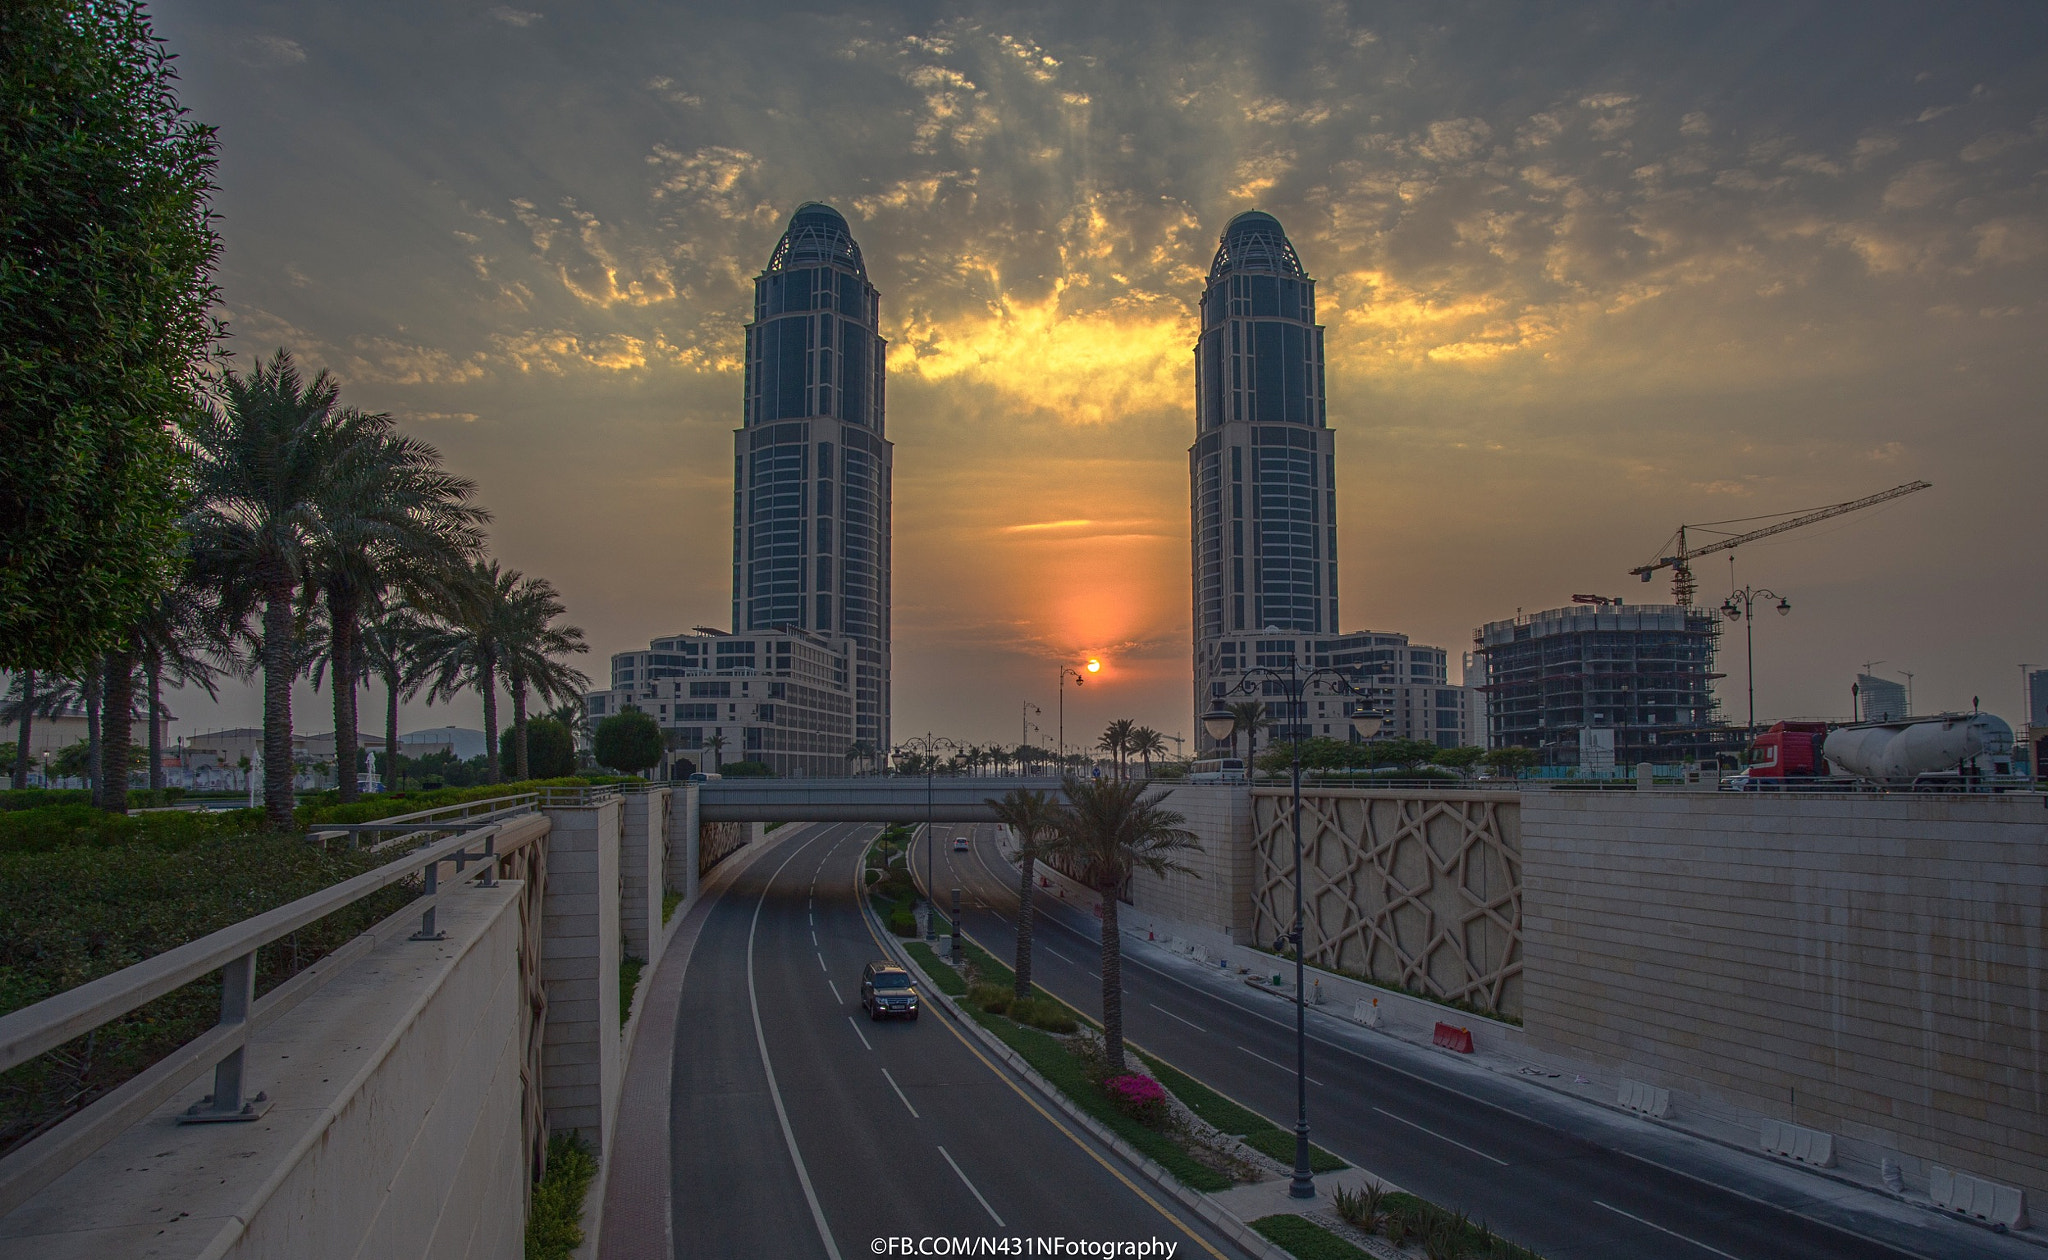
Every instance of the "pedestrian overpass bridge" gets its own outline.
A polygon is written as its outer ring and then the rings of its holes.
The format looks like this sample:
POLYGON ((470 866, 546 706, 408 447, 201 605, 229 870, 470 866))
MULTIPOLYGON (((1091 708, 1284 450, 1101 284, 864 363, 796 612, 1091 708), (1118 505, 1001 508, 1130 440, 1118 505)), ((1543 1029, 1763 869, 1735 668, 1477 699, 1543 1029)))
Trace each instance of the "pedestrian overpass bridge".
POLYGON ((1060 780, 1051 776, 1025 777, 908 776, 892 775, 836 778, 736 778, 696 782, 699 818, 705 822, 932 822, 966 823, 997 821, 989 802, 1019 788, 1048 791, 1064 800, 1060 780))

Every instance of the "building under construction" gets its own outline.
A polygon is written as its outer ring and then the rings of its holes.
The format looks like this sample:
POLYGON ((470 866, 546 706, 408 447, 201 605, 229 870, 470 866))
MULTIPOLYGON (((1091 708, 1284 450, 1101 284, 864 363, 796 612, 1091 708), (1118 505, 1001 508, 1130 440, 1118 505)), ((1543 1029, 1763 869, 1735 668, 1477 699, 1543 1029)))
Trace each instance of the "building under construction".
POLYGON ((1521 746, 1537 751, 1540 765, 1595 771, 1627 769, 1641 762, 1665 764, 1714 759, 1742 748, 1741 736, 1720 723, 1711 688, 1720 621, 1710 609, 1673 605, 1629 605, 1582 603, 1486 624, 1476 634, 1476 654, 1483 667, 1489 747, 1521 746))

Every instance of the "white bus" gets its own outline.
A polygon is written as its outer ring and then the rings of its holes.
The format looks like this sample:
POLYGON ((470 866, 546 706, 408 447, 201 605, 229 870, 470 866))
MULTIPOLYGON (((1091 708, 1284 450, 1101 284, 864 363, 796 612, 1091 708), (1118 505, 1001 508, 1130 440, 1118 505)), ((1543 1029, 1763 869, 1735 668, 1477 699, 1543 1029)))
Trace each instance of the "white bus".
POLYGON ((1186 780, 1191 783, 1209 782, 1242 781, 1248 778, 1245 760, 1234 757, 1224 757, 1198 760, 1193 763, 1186 780))

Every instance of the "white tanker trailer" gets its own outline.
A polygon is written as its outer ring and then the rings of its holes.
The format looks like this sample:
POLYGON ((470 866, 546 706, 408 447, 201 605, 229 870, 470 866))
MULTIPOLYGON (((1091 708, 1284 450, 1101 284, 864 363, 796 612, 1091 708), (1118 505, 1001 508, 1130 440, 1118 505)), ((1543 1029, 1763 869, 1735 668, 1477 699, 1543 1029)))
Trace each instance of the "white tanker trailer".
POLYGON ((1911 785, 1933 777, 1935 783, 2010 777, 2014 739, 2011 727, 2000 717, 1980 712, 1842 726, 1827 734, 1822 754, 1836 772, 1888 785, 1911 785))

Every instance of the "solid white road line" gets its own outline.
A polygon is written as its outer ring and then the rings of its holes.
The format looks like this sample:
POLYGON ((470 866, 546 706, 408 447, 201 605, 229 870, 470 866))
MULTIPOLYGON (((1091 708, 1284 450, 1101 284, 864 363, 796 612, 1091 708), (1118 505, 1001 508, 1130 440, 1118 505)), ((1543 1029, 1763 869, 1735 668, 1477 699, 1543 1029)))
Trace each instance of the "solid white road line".
POLYGON ((882 1073, 888 1081, 902 1103, 914 1118, 921 1118, 887 1069, 883 1067, 882 1073))
POLYGON ((858 1024, 850 1014, 846 1018, 865 1048, 872 1051, 872 1046, 868 1041, 858 1024))
POLYGON ((996 1223, 999 1228, 1007 1228, 1006 1224, 990 1205, 986 1199, 974 1185, 950 1154, 942 1146, 938 1146, 939 1151, 980 1204, 996 1223))
MULTIPOLYGON (((816 1229, 831 1260, 843 1260, 832 1236, 794 1136, 784 1101, 780 1093, 762 1024, 755 977, 754 948, 759 919, 775 877, 771 876, 758 901, 749 932, 747 950, 747 980, 753 1024, 759 1053, 778 1121, 802 1188, 816 1229)), ((777 877, 802 849, 801 845, 776 870, 777 877)))
POLYGON ((1151 1008, 1200 1032, 1208 1032, 1203 1027, 1153 1003, 1147 1003, 1151 1008))
MULTIPOLYGON (((1281 1063, 1242 1046, 1235 1047, 1242 1052, 1291 1074, 1297 1070, 1292 1066, 1281 1063)), ((1319 1087, 1325 1087, 1323 1083, 1312 1077, 1307 1077, 1308 1082, 1319 1087)))
POLYGON ((835 999, 839 1004, 844 1005, 843 997, 838 993, 835 983, 831 981, 828 976, 828 985, 832 990, 835 999))
POLYGON ((1450 1144, 1482 1157, 1502 1166, 1507 1166, 1509 1162, 1438 1132, 1418 1123, 1376 1106, 1374 1110, 1387 1117, 1450 1144))
POLYGON ((1599 1200, 1594 1200, 1596 1205, 1662 1232, 1707 1252, 1733 1260, 1740 1260, 1730 1253, 1709 1245, 1599 1200))

